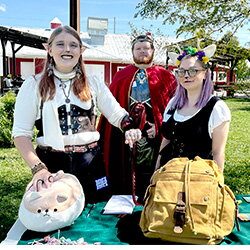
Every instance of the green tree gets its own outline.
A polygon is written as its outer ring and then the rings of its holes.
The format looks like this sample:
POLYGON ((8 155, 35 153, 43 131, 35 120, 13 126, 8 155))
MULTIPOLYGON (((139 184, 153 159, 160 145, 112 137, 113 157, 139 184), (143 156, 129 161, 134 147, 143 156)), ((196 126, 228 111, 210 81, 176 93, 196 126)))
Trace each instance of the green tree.
POLYGON ((238 47, 239 45, 238 37, 234 36, 233 32, 229 31, 220 39, 220 43, 222 43, 222 44, 232 48, 234 47, 238 47))
POLYGON ((233 91, 242 91, 248 96, 249 96, 248 91, 250 88, 250 80, 249 82, 250 76, 250 70, 247 65, 246 60, 250 60, 250 49, 246 49, 241 47, 239 47, 239 43, 238 38, 234 36, 232 32, 229 31, 218 41, 217 46, 217 53, 226 57, 231 57, 230 62, 228 65, 230 68, 230 82, 232 82, 233 76, 234 73, 236 76, 236 81, 232 88, 233 91))
POLYGON ((11 147, 13 146, 13 142, 11 138, 11 134, 13 123, 13 118, 14 106, 16 99, 16 97, 14 93, 10 91, 0 98, 0 118, 1 116, 0 123, 0 148, 3 147, 11 147))
POLYGON ((235 73, 236 73, 237 79, 236 83, 234 87, 235 91, 242 91, 246 96, 250 97, 249 93, 250 87, 250 69, 247 64, 246 62, 247 61, 243 59, 239 61, 237 65, 237 69, 235 73))
POLYGON ((237 65, 237 69, 236 73, 238 81, 239 80, 246 80, 250 81, 250 68, 248 67, 245 59, 243 59, 239 61, 237 65))
POLYGON ((233 70, 237 67, 236 75, 238 71, 238 73, 237 77, 241 76, 240 77, 242 80, 243 74, 245 78, 247 73, 248 68, 245 61, 250 59, 250 50, 248 49, 243 48, 239 46, 239 42, 237 37, 233 35, 233 32, 229 31, 225 33, 223 37, 218 41, 217 46, 217 53, 231 59, 227 62, 231 62, 226 66, 229 66, 231 70, 230 81, 232 81, 233 74, 233 70), (243 71, 247 71, 244 74, 243 71))
POLYGON ((243 26, 250 20, 250 4, 249 0, 145 0, 137 5, 138 12, 135 15, 135 17, 141 16, 143 18, 162 18, 164 24, 166 23, 175 24, 177 21, 180 25, 176 32, 177 37, 181 34, 186 32, 194 35, 200 28, 208 33, 213 33, 219 31, 221 32, 230 27, 234 34, 237 30, 237 29, 243 26))

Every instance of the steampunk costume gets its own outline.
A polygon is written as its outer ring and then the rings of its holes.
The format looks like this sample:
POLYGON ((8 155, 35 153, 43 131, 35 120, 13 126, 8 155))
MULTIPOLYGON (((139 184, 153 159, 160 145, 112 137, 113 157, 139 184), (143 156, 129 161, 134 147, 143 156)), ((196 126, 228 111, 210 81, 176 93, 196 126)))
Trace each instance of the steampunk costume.
POLYGON ((86 199, 89 202, 108 198, 108 183, 103 164, 103 159, 98 142, 100 137, 99 133, 96 129, 97 108, 105 115, 111 124, 121 129, 122 120, 129 114, 121 108, 104 83, 95 77, 91 77, 87 78, 91 94, 91 100, 84 102, 75 96, 71 88, 73 79, 76 76, 74 72, 63 74, 54 69, 54 80, 56 88, 56 93, 53 100, 46 100, 43 104, 38 89, 41 76, 31 77, 25 81, 16 100, 15 117, 13 129, 13 137, 20 136, 27 136, 32 138, 34 134, 33 130, 34 122, 38 131, 36 140, 38 145, 36 151, 40 159, 44 162, 51 173, 55 173, 59 170, 76 175, 83 187, 86 199))

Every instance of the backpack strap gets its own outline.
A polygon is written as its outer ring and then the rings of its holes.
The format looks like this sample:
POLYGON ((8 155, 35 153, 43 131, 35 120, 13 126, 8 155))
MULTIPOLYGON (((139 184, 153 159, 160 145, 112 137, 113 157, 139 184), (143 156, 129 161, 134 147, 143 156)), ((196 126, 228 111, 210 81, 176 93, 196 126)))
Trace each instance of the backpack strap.
POLYGON ((182 233, 183 231, 183 226, 185 223, 186 208, 185 197, 185 192, 179 192, 177 196, 177 203, 175 209, 174 216, 173 214, 175 221, 174 232, 177 233, 182 233))

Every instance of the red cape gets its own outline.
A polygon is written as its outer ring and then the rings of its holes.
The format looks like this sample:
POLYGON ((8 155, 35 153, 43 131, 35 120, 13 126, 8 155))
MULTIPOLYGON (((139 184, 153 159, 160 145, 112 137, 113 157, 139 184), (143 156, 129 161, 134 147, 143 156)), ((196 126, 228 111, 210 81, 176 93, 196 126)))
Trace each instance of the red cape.
MULTIPOLYGON (((152 109, 157 133, 159 133, 162 121, 162 116, 167 104, 173 95, 176 87, 176 80, 172 73, 160 66, 154 66, 147 69, 146 68, 146 72, 148 77, 148 83, 150 94, 152 109)), ((125 154, 125 147, 129 147, 124 143, 124 134, 119 131, 120 135, 118 133, 117 128, 113 127, 107 120, 104 116, 101 116, 98 126, 98 130, 101 135, 100 142, 104 155, 104 159, 107 176, 110 176, 110 159, 117 158, 116 168, 121 168, 121 174, 126 172, 126 168, 128 168, 125 163, 127 157, 125 154), (112 149, 117 149, 116 146, 122 149, 117 151, 122 155, 116 155, 118 152, 112 149)), ((118 71, 115 75, 111 84, 109 88, 114 96, 120 104, 124 109, 128 110, 129 104, 129 96, 131 91, 131 87, 135 76, 139 68, 132 65, 130 65, 122 70, 118 71)), ((125 179, 122 177, 123 181, 125 179)))

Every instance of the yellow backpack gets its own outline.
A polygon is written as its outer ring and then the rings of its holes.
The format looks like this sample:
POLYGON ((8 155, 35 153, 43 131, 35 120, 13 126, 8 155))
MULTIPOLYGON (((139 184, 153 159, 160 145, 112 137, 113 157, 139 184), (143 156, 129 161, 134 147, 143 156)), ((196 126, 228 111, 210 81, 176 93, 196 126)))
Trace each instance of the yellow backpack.
POLYGON ((230 234, 234 227, 234 222, 237 218, 238 206, 234 195, 228 186, 224 185, 224 179, 223 174, 214 161, 210 160, 204 160, 199 157, 195 157, 194 161, 187 158, 175 158, 171 160, 153 174, 151 183, 148 188, 145 195, 145 203, 140 220, 140 226, 143 232, 146 237, 159 239, 174 242, 190 244, 217 244, 221 242, 226 235, 230 234))

